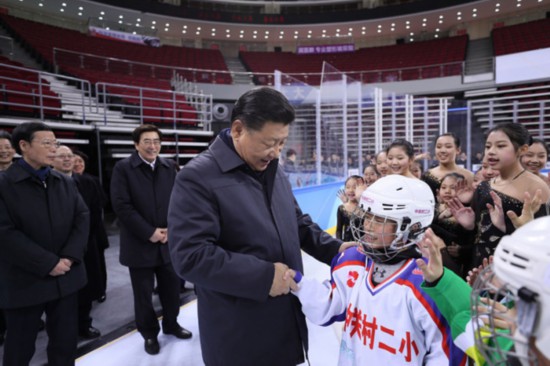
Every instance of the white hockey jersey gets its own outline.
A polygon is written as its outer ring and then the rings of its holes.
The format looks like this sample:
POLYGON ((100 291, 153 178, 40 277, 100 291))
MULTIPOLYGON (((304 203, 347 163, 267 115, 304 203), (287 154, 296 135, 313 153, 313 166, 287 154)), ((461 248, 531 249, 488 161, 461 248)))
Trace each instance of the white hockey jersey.
POLYGON ((328 325, 336 321, 343 321, 343 330, 338 365, 346 366, 380 365, 384 366, 405 365, 421 366, 466 365, 467 358, 463 352, 454 345, 449 326, 429 296, 420 288, 423 278, 420 270, 413 259, 403 261, 397 271, 375 287, 372 280, 373 261, 367 257, 355 246, 343 252, 334 259, 331 268, 331 280, 323 283, 297 275, 296 279, 299 283, 299 289, 293 293, 301 300, 303 312, 309 320, 318 325, 328 325))

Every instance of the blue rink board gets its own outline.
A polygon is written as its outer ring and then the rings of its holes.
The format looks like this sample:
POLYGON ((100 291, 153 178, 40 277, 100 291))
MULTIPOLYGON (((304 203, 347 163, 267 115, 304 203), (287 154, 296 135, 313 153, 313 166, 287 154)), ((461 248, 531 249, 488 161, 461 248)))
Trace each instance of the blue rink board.
POLYGON ((336 215, 337 209, 341 202, 337 195, 339 189, 343 188, 344 182, 340 181, 340 182, 331 183, 315 186, 300 188, 294 188, 293 191, 297 201, 303 212, 309 214, 312 218, 323 230, 329 230, 335 228, 336 224, 336 215))

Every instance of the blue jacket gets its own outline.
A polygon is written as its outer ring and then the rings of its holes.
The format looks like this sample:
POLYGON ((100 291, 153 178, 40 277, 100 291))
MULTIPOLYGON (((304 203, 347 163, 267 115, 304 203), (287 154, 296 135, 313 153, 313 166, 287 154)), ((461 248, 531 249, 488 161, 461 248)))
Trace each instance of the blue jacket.
POLYGON ((181 277, 195 284, 198 300, 199 326, 203 359, 207 365, 241 366, 252 365, 297 365, 303 356, 303 348, 307 349, 307 327, 297 299, 290 295, 268 297, 274 274, 274 262, 282 262, 295 269, 302 270, 301 248, 328 265, 337 252, 341 242, 327 234, 302 213, 292 193, 290 184, 277 161, 272 161, 268 168, 275 180, 264 185, 230 146, 218 136, 210 148, 188 163, 177 176, 171 197, 168 220, 168 233, 173 266, 181 277), (272 186, 271 194, 267 194, 267 186, 272 186))

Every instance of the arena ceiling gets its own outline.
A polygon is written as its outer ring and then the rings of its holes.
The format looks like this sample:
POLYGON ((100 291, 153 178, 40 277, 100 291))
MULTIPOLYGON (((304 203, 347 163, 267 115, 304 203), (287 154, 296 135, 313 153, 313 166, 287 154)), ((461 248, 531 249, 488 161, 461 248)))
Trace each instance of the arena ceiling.
MULTIPOLYGON (((0 6, 27 11, 46 17, 69 18, 84 24, 92 19, 95 25, 101 25, 115 29, 162 37, 179 38, 186 40, 200 39, 206 41, 264 42, 272 44, 305 42, 303 41, 334 43, 340 40, 344 43, 357 40, 383 36, 397 38, 403 38, 410 42, 416 39, 426 39, 425 35, 436 38, 440 35, 446 35, 451 30, 466 28, 465 24, 485 20, 496 22, 527 13, 538 12, 544 13, 550 11, 550 0, 524 0, 442 1, 438 4, 453 3, 457 5, 406 14, 373 18, 367 15, 357 20, 359 12, 348 12, 345 16, 350 21, 340 20, 336 23, 328 21, 321 23, 295 24, 276 14, 267 14, 255 15, 232 13, 234 15, 204 10, 197 11, 181 6, 161 4, 156 3, 157 9, 167 9, 173 16, 150 12, 152 1, 128 1, 122 0, 101 2, 85 0, 0 0, 0 6), (129 6, 123 7, 106 4, 106 2, 129 6), (188 19, 178 14, 189 14, 188 19), (130 7, 139 8, 143 10, 132 10, 130 7)), ((378 14, 374 10, 363 14, 378 14)), ((341 19, 335 12, 333 17, 341 19)))

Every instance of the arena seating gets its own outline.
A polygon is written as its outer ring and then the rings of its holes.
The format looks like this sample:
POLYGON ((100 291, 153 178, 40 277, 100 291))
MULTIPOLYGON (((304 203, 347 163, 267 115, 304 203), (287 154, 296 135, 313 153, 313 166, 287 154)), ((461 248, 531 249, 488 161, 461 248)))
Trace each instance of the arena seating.
POLYGON ((0 19, 39 57, 48 65, 58 65, 61 72, 73 73, 75 77, 89 76, 105 81, 118 82, 116 78, 123 75, 129 76, 139 82, 152 78, 165 80, 169 80, 173 75, 173 69, 182 68, 225 71, 218 74, 206 71, 196 72, 185 70, 177 70, 188 80, 197 82, 230 84, 232 80, 220 50, 200 49, 170 46, 152 47, 125 42, 113 41, 90 36, 80 32, 13 17, 1 13, 0 19), (76 52, 77 55, 56 50, 54 57, 54 48, 76 52), (120 61, 109 60, 106 58, 114 58, 120 61))
POLYGON ((382 47, 364 48, 348 53, 311 54, 301 55, 290 52, 262 52, 240 51, 240 58, 247 68, 254 73, 256 83, 265 85, 271 82, 264 74, 279 70, 311 85, 319 85, 323 62, 327 62, 342 72, 347 72, 351 77, 364 83, 411 80, 454 75, 460 74, 465 57, 468 37, 464 35, 449 38, 382 47), (309 78, 302 74, 309 73, 309 78))
POLYGON ((542 48, 550 47, 550 18, 494 29, 492 33, 494 52, 495 56, 527 51, 542 48))
POLYGON ((28 116, 40 117, 40 109, 45 117, 55 118, 59 118, 61 114, 61 102, 57 94, 51 91, 48 81, 40 77, 40 73, 24 67, 24 65, 18 62, 12 61, 6 57, 0 56, 0 109, 7 114, 14 114, 28 116))

